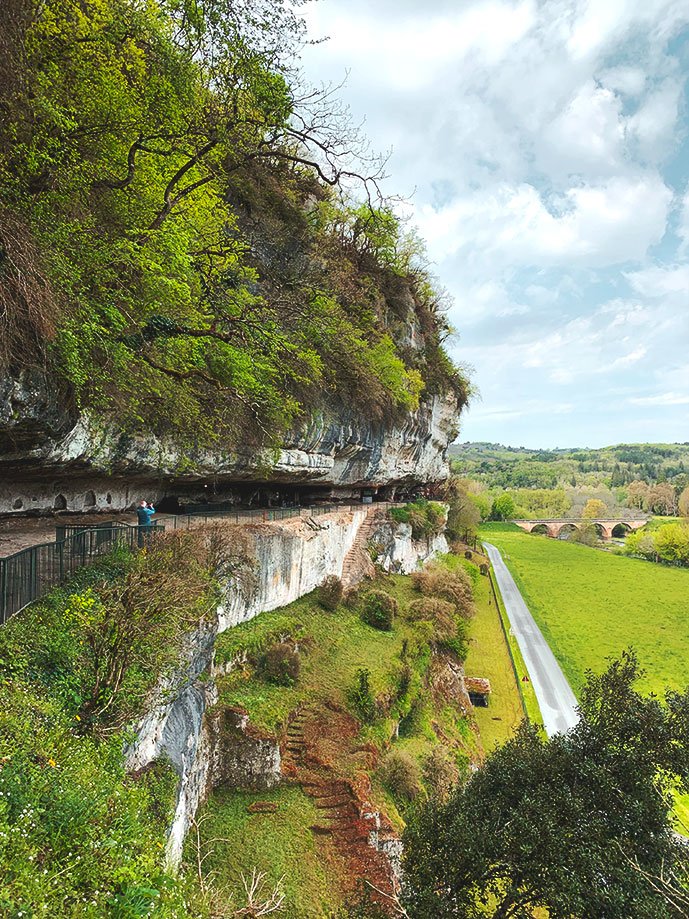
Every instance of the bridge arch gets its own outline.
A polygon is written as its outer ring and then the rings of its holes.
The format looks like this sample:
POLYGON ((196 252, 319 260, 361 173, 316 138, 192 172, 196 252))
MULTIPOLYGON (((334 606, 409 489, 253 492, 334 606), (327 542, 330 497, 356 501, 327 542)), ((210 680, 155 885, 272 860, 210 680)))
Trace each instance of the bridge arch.
POLYGON ((624 522, 619 522, 612 528, 611 533, 611 538, 624 538, 633 531, 631 526, 624 522))
POLYGON ((551 536, 551 531, 547 524, 540 523, 535 525, 530 529, 530 533, 533 534, 551 536))
POLYGON ((592 521, 592 524, 595 529, 597 534, 600 539, 604 539, 608 537, 608 532, 603 524, 596 521, 592 521))
POLYGON ((572 523, 565 523, 559 527, 556 534, 556 538, 565 540, 570 538, 573 532, 577 532, 579 528, 576 524, 572 523))

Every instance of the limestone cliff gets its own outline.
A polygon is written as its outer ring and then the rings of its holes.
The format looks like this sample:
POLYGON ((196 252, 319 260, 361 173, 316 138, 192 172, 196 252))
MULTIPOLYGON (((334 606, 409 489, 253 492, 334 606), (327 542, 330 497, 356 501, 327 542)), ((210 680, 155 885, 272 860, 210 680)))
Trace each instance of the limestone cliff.
POLYGON ((385 487, 440 481, 448 476, 447 448, 457 434, 458 406, 454 395, 430 397, 415 411, 396 421, 374 424, 346 410, 315 412, 300 426, 287 435, 278 449, 257 451, 247 448, 230 452, 182 449, 171 439, 166 440, 150 435, 124 436, 113 425, 105 426, 76 411, 64 393, 54 388, 43 374, 23 374, 0 382, 0 513, 24 513, 28 511, 122 509, 132 506, 142 485, 150 499, 157 500, 166 495, 193 494, 195 485, 211 480, 216 487, 235 483, 266 482, 287 485, 310 485, 342 489, 369 486, 385 487))

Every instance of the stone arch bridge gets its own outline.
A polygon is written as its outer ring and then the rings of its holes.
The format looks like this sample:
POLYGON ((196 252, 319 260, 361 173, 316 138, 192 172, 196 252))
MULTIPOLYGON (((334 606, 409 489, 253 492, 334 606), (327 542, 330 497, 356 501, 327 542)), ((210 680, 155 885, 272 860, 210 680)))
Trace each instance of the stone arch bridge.
POLYGON ((600 537, 606 539, 617 537, 623 537, 645 525, 648 521, 648 517, 630 518, 560 518, 525 520, 517 519, 510 521, 529 533, 540 533, 555 538, 560 538, 569 533, 577 530, 584 524, 592 524, 597 530, 600 537))

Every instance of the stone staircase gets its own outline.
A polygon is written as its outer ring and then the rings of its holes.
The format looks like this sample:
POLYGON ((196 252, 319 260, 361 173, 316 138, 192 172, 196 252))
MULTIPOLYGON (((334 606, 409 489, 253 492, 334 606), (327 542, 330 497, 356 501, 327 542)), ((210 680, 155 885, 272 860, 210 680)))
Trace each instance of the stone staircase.
POLYGON ((356 535, 354 543, 345 557, 343 565, 342 582, 345 588, 353 587, 367 577, 373 577, 375 573, 374 565, 368 550, 368 543, 375 531, 387 515, 387 504, 374 504, 370 508, 356 535))
MULTIPOLYGON (((340 708, 307 703, 291 715, 283 744, 282 773, 301 787, 305 794, 312 798, 319 813, 318 821, 311 828, 312 832, 330 845, 347 866, 346 876, 353 881, 362 878, 384 893, 379 904, 387 911, 392 896, 397 892, 396 879, 388 857, 376 844, 380 836, 393 836, 391 828, 370 803, 366 789, 358 789, 353 781, 342 776, 336 763, 325 757, 319 747, 324 738, 328 743, 338 738, 344 746, 339 753, 346 753, 352 739, 356 734, 356 726, 349 724, 351 717, 340 708)), ((348 750, 353 756, 361 748, 353 747, 348 750)))

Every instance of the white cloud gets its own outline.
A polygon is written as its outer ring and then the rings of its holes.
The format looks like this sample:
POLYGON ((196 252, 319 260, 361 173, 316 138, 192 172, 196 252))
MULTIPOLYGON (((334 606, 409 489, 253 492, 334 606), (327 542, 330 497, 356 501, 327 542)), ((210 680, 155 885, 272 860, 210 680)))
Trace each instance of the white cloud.
POLYGON ((625 273, 625 276, 635 290, 642 296, 649 299, 670 299, 689 304, 689 263, 670 266, 650 266, 644 269, 634 272, 625 273))
MULTIPOLYGON (((688 264, 677 242, 689 250, 689 153, 678 155, 687 120, 680 104, 685 66, 673 41, 689 22, 688 0, 509 0, 376 0, 323 0, 305 7, 318 35, 331 34, 331 41, 304 52, 311 76, 338 81, 348 67, 352 73, 343 94, 378 149, 394 148, 387 191, 414 196, 407 210, 426 238, 439 280, 456 298, 450 317, 462 334, 453 355, 476 366, 476 382, 483 394, 480 434, 497 441, 508 428, 521 443, 521 429, 537 442, 583 443, 589 438, 575 432, 595 429, 599 442, 627 439, 636 423, 657 438, 685 439, 686 403, 674 403, 676 432, 656 424, 652 402, 646 419, 639 403, 625 401, 689 392, 688 264), (602 393, 630 382, 608 411, 602 393), (556 405, 574 405, 558 430, 556 405), (678 181, 687 194, 676 196, 678 181)), ((670 420, 672 404, 662 414, 670 420)))
POLYGON ((681 241, 681 248, 684 252, 689 246, 689 185, 681 202, 679 213, 679 220, 677 233, 681 241))
POLYGON ((679 109, 679 102, 682 90, 682 82, 674 80, 667 80, 656 90, 649 94, 635 114, 629 118, 627 125, 628 136, 638 143, 640 152, 646 161, 656 162, 665 158, 673 151, 675 130, 679 109))
POLYGON ((628 400, 631 404, 647 406, 668 406, 689 405, 689 394, 684 394, 673 392, 667 392, 653 396, 631 398, 628 400))
POLYGON ((539 161, 549 174, 561 175, 580 174, 597 176, 614 174, 620 169, 625 133, 622 115, 622 100, 613 92, 597 85, 592 79, 579 88, 564 110, 548 125, 543 133, 543 144, 539 161))
POLYGON ((613 178, 602 185, 570 187, 559 197, 548 203, 533 185, 499 186, 489 192, 477 193, 457 199, 438 212, 427 206, 417 215, 421 233, 428 242, 431 255, 439 261, 471 250, 476 258, 485 259, 497 266, 527 265, 531 266, 574 265, 599 267, 643 258, 650 247, 659 241, 664 233, 672 194, 657 175, 652 174, 633 179, 613 178))
POLYGON ((646 84, 646 75, 642 69, 637 67, 619 66, 602 71, 598 76, 601 83, 606 88, 630 97, 635 97, 640 95, 644 89, 646 84))

